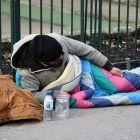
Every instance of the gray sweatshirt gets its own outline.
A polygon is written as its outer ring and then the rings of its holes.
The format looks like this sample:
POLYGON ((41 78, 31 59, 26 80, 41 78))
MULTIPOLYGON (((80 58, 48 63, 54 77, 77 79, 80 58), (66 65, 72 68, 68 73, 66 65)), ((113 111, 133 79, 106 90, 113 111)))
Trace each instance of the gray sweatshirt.
POLYGON ((33 70, 31 64, 31 69, 25 68, 20 68, 19 62, 20 63, 24 63, 20 58, 19 60, 20 55, 24 52, 20 49, 25 47, 28 48, 28 45, 25 45, 25 44, 33 39, 36 35, 37 34, 33 34, 26 36, 19 41, 14 45, 13 50, 11 61, 11 64, 13 68, 17 69, 21 76, 21 87, 23 88, 27 88, 33 92, 41 91, 45 86, 54 81, 58 79, 62 74, 67 64, 68 60, 68 53, 71 54, 76 55, 82 58, 90 61, 100 67, 104 67, 104 66, 108 60, 102 53, 98 51, 94 48, 82 42, 63 36, 59 34, 53 33, 49 33, 51 34, 46 34, 56 39, 60 44, 64 53, 64 58, 62 66, 61 66, 57 68, 48 68, 33 70))

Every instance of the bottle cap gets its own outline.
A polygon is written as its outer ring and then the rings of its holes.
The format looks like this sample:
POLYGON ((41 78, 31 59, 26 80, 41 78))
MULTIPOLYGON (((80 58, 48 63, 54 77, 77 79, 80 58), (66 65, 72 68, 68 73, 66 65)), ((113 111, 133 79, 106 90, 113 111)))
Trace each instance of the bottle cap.
POLYGON ((52 91, 51 90, 47 90, 49 91, 46 91, 46 95, 52 95, 52 91))

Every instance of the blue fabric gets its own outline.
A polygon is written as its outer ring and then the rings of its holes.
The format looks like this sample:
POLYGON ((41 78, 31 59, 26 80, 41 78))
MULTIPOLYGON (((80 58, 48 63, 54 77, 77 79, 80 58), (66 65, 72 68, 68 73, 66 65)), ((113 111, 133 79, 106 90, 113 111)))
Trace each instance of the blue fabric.
MULTIPOLYGON (((82 93, 79 90, 78 95, 76 92, 75 95, 73 97, 75 100, 76 105, 81 108, 90 107, 101 107, 117 105, 128 104, 140 104, 140 92, 139 90, 134 92, 128 92, 120 93, 120 91, 119 90, 115 90, 118 92, 113 92, 111 95, 108 91, 108 89, 114 87, 109 85, 109 84, 106 79, 106 82, 101 81, 101 83, 99 83, 101 79, 102 80, 104 80, 105 74, 96 66, 85 60, 81 60, 82 64, 82 71, 84 76, 81 77, 84 79, 82 79, 80 84, 82 93), (107 84, 103 90, 101 87, 103 87, 105 86, 100 84, 107 84), (97 77, 94 75, 99 76, 100 80, 97 77), (92 86, 91 87, 89 86, 89 82, 92 86), (94 85, 94 89, 92 88, 90 88, 93 87, 94 85), (104 89, 106 89, 107 87, 107 90, 104 89), (100 74, 97 74, 98 73, 100 74), (94 79, 95 78, 97 79, 94 79), (99 81, 96 81, 97 80, 99 81)), ((124 79, 125 77, 129 82, 137 88, 135 89, 140 89, 140 76, 136 74, 128 72, 127 71, 124 75, 124 79)), ((109 90, 112 91, 114 90, 109 90)), ((110 82, 111 84, 111 81, 110 82)))
POLYGON ((134 73, 126 72, 125 71, 124 76, 127 80, 131 82, 131 83, 136 89, 140 89, 140 75, 134 73))
POLYGON ((21 76, 18 70, 16 72, 15 79, 16 85, 20 87, 21 89, 21 76))
MULTIPOLYGON (((70 106, 73 107, 79 108, 80 107, 100 107, 117 105, 128 104, 140 104, 140 90, 133 92, 128 92, 112 94, 112 95, 107 91, 109 90, 102 89, 99 83, 95 79, 94 74, 100 72, 100 73, 102 72, 101 70, 99 71, 99 68, 95 70, 94 68, 98 67, 96 66, 95 66, 88 61, 84 60, 81 59, 82 69, 81 79, 79 84, 80 88, 80 91, 76 91, 78 92, 73 94, 75 94, 75 96, 72 95, 70 99, 70 106), (85 101, 82 106, 82 101, 85 101)), ((140 75, 134 74, 135 73, 126 72, 125 74, 124 72, 124 77, 133 85, 138 89, 140 89, 140 75)), ((21 87, 21 78, 22 78, 18 70, 16 73, 16 84, 21 87)), ((53 89, 61 89, 61 86, 62 86, 68 83, 64 83, 64 84, 56 87, 53 89)), ((69 81, 69 83, 72 83, 73 79, 72 81, 69 81)), ((98 75, 100 76, 104 75, 102 74, 103 75, 98 75)), ((100 78, 102 78, 101 76, 100 78)), ((103 78, 102 80, 104 80, 103 78)))

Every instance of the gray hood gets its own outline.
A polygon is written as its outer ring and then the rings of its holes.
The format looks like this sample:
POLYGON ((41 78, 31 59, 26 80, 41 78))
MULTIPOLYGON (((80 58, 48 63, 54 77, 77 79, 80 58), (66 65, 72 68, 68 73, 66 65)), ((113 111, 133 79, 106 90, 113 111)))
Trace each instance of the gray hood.
MULTIPOLYGON (((31 34, 29 35, 28 35, 23 38, 16 43, 14 44, 13 49, 11 60, 11 65, 14 69, 23 68, 29 68, 32 72, 37 71, 41 69, 49 69, 36 62, 35 61, 32 57, 33 56, 29 53, 28 49, 29 51, 29 46, 30 42, 34 37, 38 35, 39 34, 31 34)), ((61 39, 60 41, 57 37, 57 34, 53 33, 49 34, 47 34, 47 35, 52 37, 58 41, 62 47, 62 49, 64 53, 64 61, 66 62, 68 58, 68 51, 66 47, 64 46, 66 45, 61 44, 61 39), (56 35, 56 39, 55 37, 56 35)))

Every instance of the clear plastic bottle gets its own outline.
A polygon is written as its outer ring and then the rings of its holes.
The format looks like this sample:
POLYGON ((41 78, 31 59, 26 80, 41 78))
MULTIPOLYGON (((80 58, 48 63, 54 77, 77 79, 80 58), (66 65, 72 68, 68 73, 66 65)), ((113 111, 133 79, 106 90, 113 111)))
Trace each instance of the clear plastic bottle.
POLYGON ((44 109, 43 118, 44 122, 45 122, 49 121, 53 119, 53 101, 52 92, 51 91, 47 91, 44 99, 44 109))
POLYGON ((64 92, 65 91, 60 91, 60 92, 56 97, 55 112, 56 119, 65 119, 69 117, 69 97, 68 93, 64 92))

